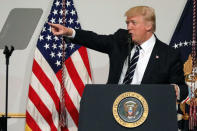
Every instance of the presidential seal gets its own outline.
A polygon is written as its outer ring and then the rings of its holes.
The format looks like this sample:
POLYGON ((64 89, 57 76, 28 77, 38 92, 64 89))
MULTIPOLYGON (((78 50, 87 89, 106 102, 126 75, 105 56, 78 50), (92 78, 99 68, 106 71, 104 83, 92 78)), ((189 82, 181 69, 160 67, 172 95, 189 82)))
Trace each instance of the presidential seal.
POLYGON ((112 108, 113 114, 113 115, 116 121, 121 125, 128 128, 133 128, 138 126, 142 124, 146 119, 148 115, 148 105, 144 97, 137 93, 133 92, 126 92, 117 97, 113 104, 113 110, 112 108))

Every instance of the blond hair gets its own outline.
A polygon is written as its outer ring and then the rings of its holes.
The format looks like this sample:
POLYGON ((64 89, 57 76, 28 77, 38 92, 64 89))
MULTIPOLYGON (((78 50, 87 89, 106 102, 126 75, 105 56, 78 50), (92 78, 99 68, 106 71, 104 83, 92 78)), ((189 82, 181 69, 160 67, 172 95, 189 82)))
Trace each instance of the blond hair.
POLYGON ((144 17, 145 20, 152 23, 152 32, 155 32, 156 28, 156 18, 154 9, 150 7, 146 6, 138 6, 131 8, 127 11, 126 10, 125 16, 128 17, 139 16, 139 15, 144 17))

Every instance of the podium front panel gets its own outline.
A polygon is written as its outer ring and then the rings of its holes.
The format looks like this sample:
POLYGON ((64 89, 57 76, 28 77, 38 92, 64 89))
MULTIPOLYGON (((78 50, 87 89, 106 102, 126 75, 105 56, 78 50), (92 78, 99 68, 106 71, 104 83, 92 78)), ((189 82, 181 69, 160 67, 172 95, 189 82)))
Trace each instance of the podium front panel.
POLYGON ((132 129, 134 131, 178 131, 176 112, 176 98, 174 88, 170 85, 86 85, 81 101, 80 109, 79 124, 79 131, 128 131, 132 129), (118 96, 126 92, 135 92, 143 96, 147 102, 149 110, 147 118, 144 123, 137 127, 131 128, 124 127, 119 124, 115 119, 112 112, 112 108, 114 102, 118 96))

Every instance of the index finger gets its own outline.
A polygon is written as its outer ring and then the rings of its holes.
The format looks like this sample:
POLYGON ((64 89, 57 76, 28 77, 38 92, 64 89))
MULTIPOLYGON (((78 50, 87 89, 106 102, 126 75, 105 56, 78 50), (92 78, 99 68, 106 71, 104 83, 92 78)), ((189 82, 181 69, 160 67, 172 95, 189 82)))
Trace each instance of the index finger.
POLYGON ((48 22, 49 25, 53 27, 57 27, 56 24, 50 23, 48 22))

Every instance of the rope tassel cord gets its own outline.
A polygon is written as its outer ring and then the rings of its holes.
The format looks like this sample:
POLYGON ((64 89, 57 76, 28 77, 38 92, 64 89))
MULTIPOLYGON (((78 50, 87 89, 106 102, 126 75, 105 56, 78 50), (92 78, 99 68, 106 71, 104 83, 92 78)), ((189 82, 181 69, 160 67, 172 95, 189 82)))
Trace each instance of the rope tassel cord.
MULTIPOLYGON (((66 50, 65 48, 65 44, 66 44, 63 38, 63 35, 62 38, 62 64, 61 62, 62 66, 61 73, 62 77, 61 82, 60 100, 60 110, 59 121, 60 129, 62 126, 62 128, 67 126, 67 114, 65 104, 65 95, 64 97, 65 90, 64 83, 65 75, 64 71, 65 69, 65 65, 64 65, 66 53, 65 50, 66 50)), ((62 4, 63 16, 63 25, 66 26, 65 21, 66 14, 65 11, 66 11, 65 4, 66 1, 64 0, 62 0, 62 4)))
MULTIPOLYGON (((189 117, 190 115, 189 122, 189 129, 192 130, 197 126, 196 113, 196 105, 197 105, 195 101, 195 96, 196 96, 194 92, 195 92, 195 80, 191 82, 191 93, 190 108, 189 117)), ((191 53, 192 57, 192 73, 194 77, 195 73, 196 59, 196 0, 193 0, 193 25, 192 40, 192 55, 191 53)))

